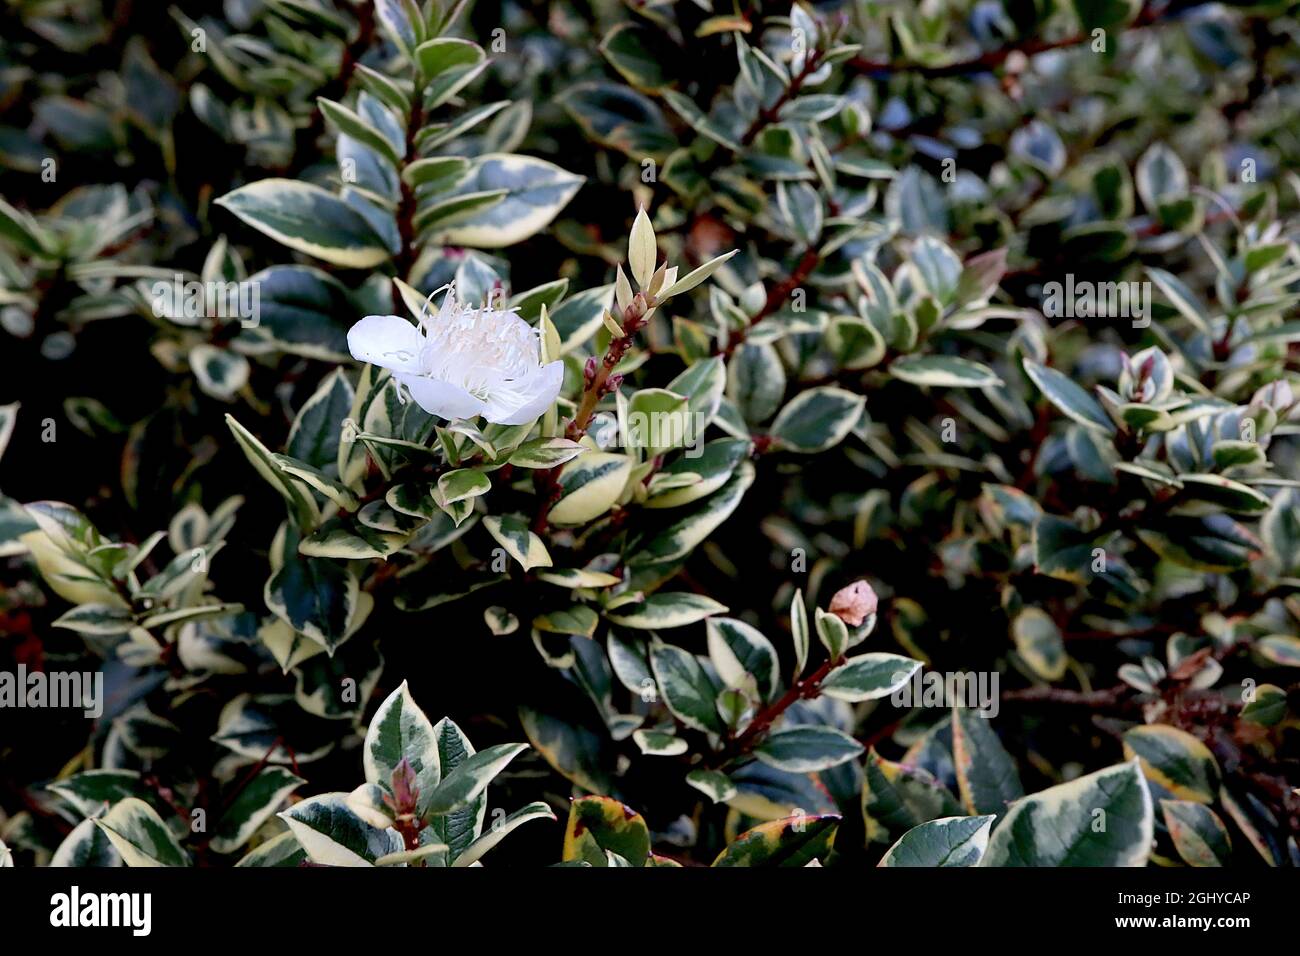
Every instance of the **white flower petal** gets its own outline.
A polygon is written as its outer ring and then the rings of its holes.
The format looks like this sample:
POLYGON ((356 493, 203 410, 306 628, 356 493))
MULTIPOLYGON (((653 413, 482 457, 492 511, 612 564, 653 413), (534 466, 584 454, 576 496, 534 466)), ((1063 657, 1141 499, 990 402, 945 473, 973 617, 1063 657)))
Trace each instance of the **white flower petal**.
POLYGON ((512 383, 512 388, 504 394, 494 393, 490 395, 482 414, 489 422, 505 425, 519 425, 531 423, 546 411, 556 399, 563 384, 564 370, 563 361, 555 361, 538 368, 523 379, 512 383))
POLYGON ((401 372, 395 372, 395 377, 401 385, 406 387, 417 404, 428 413, 450 420, 475 417, 484 411, 484 402, 470 394, 459 386, 433 378, 401 372))
POLYGON ((347 337, 350 352, 355 359, 395 371, 417 373, 424 340, 418 328, 407 320, 395 315, 370 315, 363 318, 352 326, 347 337))

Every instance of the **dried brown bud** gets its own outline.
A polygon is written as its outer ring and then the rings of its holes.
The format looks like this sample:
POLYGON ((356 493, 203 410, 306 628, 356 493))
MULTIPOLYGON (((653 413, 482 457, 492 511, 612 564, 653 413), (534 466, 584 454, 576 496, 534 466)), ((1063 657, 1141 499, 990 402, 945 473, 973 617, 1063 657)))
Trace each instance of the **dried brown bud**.
POLYGON ((865 580, 860 580, 837 591, 829 605, 829 613, 836 615, 848 625, 855 628, 861 626, 868 618, 876 613, 878 602, 877 594, 865 580))

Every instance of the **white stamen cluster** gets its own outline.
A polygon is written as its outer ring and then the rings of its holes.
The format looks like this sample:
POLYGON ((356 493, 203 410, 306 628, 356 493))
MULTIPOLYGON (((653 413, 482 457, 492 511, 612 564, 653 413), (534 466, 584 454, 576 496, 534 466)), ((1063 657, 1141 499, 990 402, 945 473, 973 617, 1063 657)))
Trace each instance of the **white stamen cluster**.
POLYGON ((450 285, 436 312, 426 302, 417 326, 399 316, 367 315, 349 330, 349 348, 355 358, 390 370, 402 399, 411 398, 428 412, 449 419, 481 417, 498 424, 526 424, 536 419, 556 398, 563 382, 563 364, 556 360, 542 366, 540 334, 512 309, 497 309, 492 304, 471 308, 457 301, 454 288, 450 285))
POLYGON ((454 287, 449 287, 438 313, 422 315, 421 322, 426 341, 419 358, 423 374, 457 384, 478 398, 486 398, 490 390, 508 386, 537 368, 540 360, 539 334, 517 315, 515 310, 498 310, 489 305, 479 308, 468 307, 456 300, 454 287))

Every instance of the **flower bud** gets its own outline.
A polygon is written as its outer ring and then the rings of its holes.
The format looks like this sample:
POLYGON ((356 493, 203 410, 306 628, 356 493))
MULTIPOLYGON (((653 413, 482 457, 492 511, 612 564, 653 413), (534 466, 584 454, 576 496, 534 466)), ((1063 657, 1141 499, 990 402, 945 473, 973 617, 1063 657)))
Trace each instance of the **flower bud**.
POLYGON ((871 586, 864 580, 860 580, 837 591, 829 605, 829 613, 836 615, 848 625, 857 628, 877 612, 878 598, 871 586))
POLYGON ((625 319, 630 322, 634 322, 641 319, 648 312, 648 305, 644 292, 639 292, 638 291, 625 311, 625 319))

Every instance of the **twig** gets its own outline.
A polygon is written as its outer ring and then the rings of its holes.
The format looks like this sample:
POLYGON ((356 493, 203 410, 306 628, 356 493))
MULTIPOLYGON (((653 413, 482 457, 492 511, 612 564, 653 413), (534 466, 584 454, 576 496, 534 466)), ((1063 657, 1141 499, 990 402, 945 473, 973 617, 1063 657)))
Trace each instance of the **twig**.
MULTIPOLYGON (((319 95, 329 99, 338 99, 346 93, 356 66, 373 41, 375 30, 374 2, 364 2, 355 8, 358 21, 358 31, 355 37, 345 46, 337 74, 330 82, 319 91, 319 95)), ((317 102, 306 126, 298 129, 295 134, 293 155, 288 168, 289 172, 298 173, 310 163, 307 159, 317 140, 324 131, 324 116, 317 102)))
MULTIPOLYGON (((600 399, 617 389, 621 382, 621 376, 612 375, 612 371, 632 347, 636 333, 645 326, 657 303, 652 294, 648 299, 644 293, 638 293, 622 311, 622 336, 612 338, 601 361, 589 365, 586 371, 584 388, 577 412, 566 427, 565 436, 575 441, 587 432, 600 399)), ((550 511, 560 496, 559 479, 562 465, 537 473, 535 483, 541 503, 532 523, 533 532, 539 534, 546 529, 550 511)))
MULTIPOLYGON (((401 177, 401 193, 396 218, 402 248, 395 260, 395 276, 406 282, 415 257, 414 218, 417 206, 415 191, 407 182, 405 177, 401 177)), ((415 137, 424 121, 422 97, 417 83, 406 131, 404 162, 409 164, 416 156, 415 137)), ((395 282, 391 293, 394 309, 400 311, 402 307, 401 291, 395 282)))
POLYGON ((770 290, 762 308, 750 318, 748 325, 739 329, 734 329, 729 333, 726 345, 716 353, 730 357, 734 351, 746 338, 750 330, 762 320, 776 311, 782 306, 793 292, 805 282, 820 262, 820 257, 816 249, 810 248, 805 251, 794 269, 789 276, 770 290))
POLYGON ((821 57, 821 50, 810 51, 800 72, 793 76, 789 85, 784 88, 776 100, 769 106, 761 107, 755 118, 742 135, 740 142, 745 146, 750 145, 761 131, 778 120, 780 111, 787 102, 797 95, 806 81, 818 68, 821 57))
POLYGON ((843 656, 834 660, 829 659, 807 677, 796 681, 782 697, 758 713, 741 734, 733 739, 719 755, 717 766, 721 766, 746 755, 759 743, 773 723, 783 715, 785 711, 798 701, 817 697, 820 693, 821 683, 835 666, 842 662, 843 656))
MULTIPOLYGON (((884 76, 901 73, 910 73, 932 78, 962 76, 974 73, 989 72, 1005 63, 1012 56, 1017 53, 1030 57, 1049 51, 1074 47, 1091 42, 1093 38, 1090 33, 1077 33, 1055 41, 1034 37, 987 52, 971 59, 945 64, 934 65, 896 61, 874 61, 858 55, 845 64, 850 71, 875 76, 884 76)), ((1162 19, 1151 6, 1146 6, 1133 21, 1122 29, 1138 29, 1156 24, 1162 19)))
POLYGON ((283 736, 278 736, 266 752, 235 786, 222 802, 222 808, 223 812, 229 809, 236 799, 266 766, 274 752, 284 741, 283 736))
POLYGON ((1001 696, 1002 701, 1029 702, 1047 702, 1073 706, 1096 707, 1111 707, 1117 705, 1128 688, 1124 683, 1107 689, 1091 691, 1076 691, 1048 686, 1039 686, 1004 692, 1001 696))

